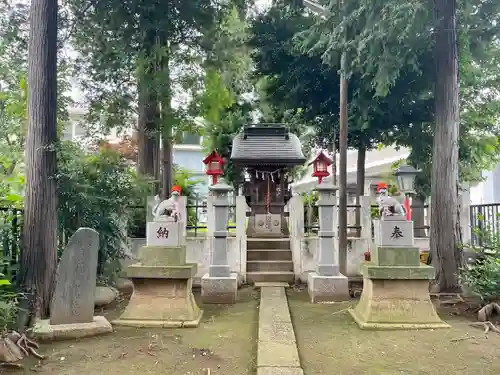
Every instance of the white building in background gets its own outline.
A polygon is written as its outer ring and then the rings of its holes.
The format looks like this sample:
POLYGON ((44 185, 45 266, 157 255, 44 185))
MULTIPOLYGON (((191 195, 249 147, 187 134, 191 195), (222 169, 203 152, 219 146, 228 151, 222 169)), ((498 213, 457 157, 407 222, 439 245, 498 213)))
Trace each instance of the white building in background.
MULTIPOLYGON (((391 175, 392 171, 392 165, 399 160, 406 159, 410 153, 410 149, 404 148, 385 147, 380 150, 374 150, 367 152, 366 157, 365 195, 374 194, 374 188, 377 182, 381 179, 385 179, 391 175)), ((470 202, 472 205, 483 204, 500 203, 500 163, 494 170, 481 172, 485 180, 470 188, 470 202)), ((350 150, 347 154, 347 172, 348 192, 354 195, 356 184, 357 158, 357 150, 350 150)), ((306 176, 301 180, 293 184, 293 188, 295 192, 300 193, 309 192, 317 186, 317 179, 311 176, 313 169, 310 165, 306 176)), ((332 177, 330 176, 324 181, 332 181, 332 177)), ((338 154, 337 156, 337 173, 338 171, 338 154)), ((329 171, 333 172, 330 166, 329 171)))
MULTIPOLYGON (((385 147, 379 150, 371 150, 366 153, 365 174, 365 184, 364 191, 366 196, 374 193, 374 187, 380 179, 386 179, 392 174, 392 167, 394 163, 400 160, 405 159, 409 156, 410 150, 406 148, 385 147)), ((356 187, 357 171, 357 150, 349 150, 347 153, 347 179, 348 191, 354 195, 356 187)), ((313 172, 313 166, 310 165, 304 178, 292 185, 293 190, 298 193, 309 192, 317 186, 317 178, 311 176, 313 172)), ((332 169, 330 165, 329 169, 330 175, 324 181, 332 182, 332 169)), ((337 180, 338 182, 339 158, 337 154, 337 180)), ((317 153, 313 153, 313 159, 317 153)))
MULTIPOLYGON (((202 201, 208 194, 208 184, 209 180, 205 173, 205 167, 203 163, 205 156, 202 144, 203 138, 198 134, 193 134, 185 133, 180 141, 173 146, 173 163, 191 172, 193 176, 193 180, 199 181, 197 188, 197 193, 202 201)), ((82 125, 81 121, 86 112, 84 108, 69 108, 69 120, 64 129, 61 137, 65 140, 82 143, 88 131, 82 125)), ((124 134, 132 137, 133 131, 132 127, 128 130, 120 134, 114 128, 108 135, 102 137, 111 142, 118 142, 124 134)))
POLYGON ((500 163, 491 171, 483 171, 482 175, 485 180, 471 187, 470 192, 471 200, 471 204, 475 205, 479 204, 483 204, 500 203, 500 163))
MULTIPOLYGON (((62 139, 75 142, 82 141, 87 134, 87 130, 82 124, 82 120, 86 112, 85 108, 77 107, 72 107, 68 109, 69 115, 69 120, 65 126, 62 135, 62 139)), ((112 129, 109 135, 99 134, 103 138, 109 141, 113 142, 117 142, 121 139, 116 129, 112 129)), ((132 135, 132 128, 123 134, 121 135, 132 135)))

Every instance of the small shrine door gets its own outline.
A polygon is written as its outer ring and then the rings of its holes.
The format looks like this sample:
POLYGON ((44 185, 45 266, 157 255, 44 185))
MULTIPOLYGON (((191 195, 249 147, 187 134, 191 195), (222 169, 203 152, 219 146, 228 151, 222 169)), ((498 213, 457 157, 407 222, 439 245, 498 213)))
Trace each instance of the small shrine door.
POLYGON ((253 214, 283 214, 285 203, 285 191, 287 188, 284 183, 286 179, 281 168, 275 170, 253 170, 249 171, 251 179, 247 184, 247 188, 245 193, 248 202, 253 214))
POLYGON ((245 194, 247 202, 251 210, 249 224, 248 228, 250 233, 255 232, 261 233, 268 232, 277 233, 275 232, 284 233, 282 228, 287 228, 284 212, 288 190, 288 182, 283 169, 268 169, 261 168, 248 170, 251 179, 245 183, 245 194))

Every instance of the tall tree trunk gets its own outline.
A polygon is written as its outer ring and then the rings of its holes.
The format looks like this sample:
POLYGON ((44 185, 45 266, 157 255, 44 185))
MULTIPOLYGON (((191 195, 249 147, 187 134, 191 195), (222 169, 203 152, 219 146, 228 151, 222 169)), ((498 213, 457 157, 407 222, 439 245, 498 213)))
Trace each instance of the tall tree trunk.
POLYGON ((154 179, 155 181, 153 190, 155 194, 159 193, 160 137, 160 125, 161 121, 159 109, 159 94, 156 77, 158 73, 157 54, 158 35, 156 29, 150 27, 154 10, 151 9, 140 22, 145 31, 142 46, 145 53, 142 59, 138 60, 139 65, 137 70, 138 74, 137 80, 138 100, 138 131, 139 135, 138 144, 138 159, 137 170, 140 175, 146 176, 154 179))
POLYGON ((170 190, 173 184, 173 175, 172 152, 172 142, 171 127, 163 125, 164 127, 162 134, 162 186, 162 199, 167 199, 170 195, 170 190))
POLYGON ((412 199, 411 217, 413 221, 414 225, 414 233, 415 237, 420 237, 418 238, 426 237, 425 224, 425 196, 419 195, 415 195, 412 199))
POLYGON ((333 127, 333 140, 328 146, 328 150, 331 156, 332 160, 332 182, 334 186, 337 186, 337 151, 336 146, 337 132, 335 127, 333 127))
POLYGON ((162 58, 161 65, 163 71, 162 75, 165 77, 161 91, 161 126, 162 148, 162 198, 165 199, 169 198, 170 194, 170 190, 173 184, 172 141, 172 127, 173 123, 172 106, 171 102, 172 98, 172 90, 170 76, 170 57, 168 53, 162 58))
POLYGON ((32 0, 30 15, 30 34, 28 60, 28 117, 29 121, 25 155, 26 175, 25 208, 23 234, 23 245, 21 256, 20 283, 29 295, 31 312, 34 319, 48 317, 57 265, 57 222, 56 189, 56 154, 55 150, 57 139, 56 109, 57 101, 57 15, 58 5, 57 0, 32 0))
POLYGON ((139 97, 139 109, 138 128, 139 132, 138 163, 137 168, 139 174, 158 180, 159 176, 157 168, 159 156, 160 142, 159 125, 158 100, 153 88, 145 83, 138 85, 139 97))
MULTIPOLYGON (((348 80, 346 72, 348 68, 347 57, 347 53, 344 49, 341 54, 340 85, 339 122, 339 181, 338 204, 338 222, 339 228, 338 232, 339 258, 339 267, 340 273, 346 275, 347 269, 347 248, 348 244, 347 231, 347 158, 348 132, 348 80)), ((338 5, 342 10, 342 17, 345 18, 346 7, 344 0, 338 0, 338 5)), ((345 30, 344 39, 348 41, 347 30, 345 30)))
POLYGON ((436 287, 442 292, 454 292, 460 290, 460 285, 458 273, 462 263, 462 253, 460 249, 460 233, 458 209, 458 147, 459 125, 459 100, 456 19, 456 0, 434 0, 435 46, 436 81, 435 92, 435 119, 436 123, 433 150, 431 200, 431 211, 432 223, 430 233, 430 242, 433 264, 436 269, 436 287))
POLYGON ((360 197, 364 195, 365 174, 366 154, 366 147, 361 146, 358 148, 357 163, 357 174, 356 197, 356 205, 358 206, 356 209, 356 226, 358 227, 356 230, 358 238, 361 234, 361 230, 359 228, 361 225, 361 209, 360 207, 361 201, 360 197))

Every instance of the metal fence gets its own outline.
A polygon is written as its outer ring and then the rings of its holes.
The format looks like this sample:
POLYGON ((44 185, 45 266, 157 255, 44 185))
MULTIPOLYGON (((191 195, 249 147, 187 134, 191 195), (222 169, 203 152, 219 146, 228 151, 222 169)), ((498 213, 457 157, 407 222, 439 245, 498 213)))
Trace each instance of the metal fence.
MULTIPOLYGON (((208 205, 201 200, 196 200, 188 203, 186 206, 187 215, 188 217, 186 227, 189 237, 206 235, 208 228, 207 224, 208 218, 208 205)), ((135 206, 129 206, 130 216, 132 218, 137 215, 137 219, 144 228, 138 232, 141 234, 135 237, 145 237, 145 227, 147 214, 145 205, 137 205, 135 206)), ((229 207, 229 211, 228 224, 227 228, 231 236, 231 233, 235 232, 236 226, 236 205, 232 203, 229 207)))
MULTIPOLYGON (((317 233, 319 229, 319 214, 318 207, 312 202, 309 201, 304 203, 304 230, 306 234, 312 235, 317 233)), ((362 228, 361 225, 356 223, 356 218, 361 207, 360 205, 352 204, 347 204, 348 218, 348 226, 347 224, 348 235, 355 236, 359 236, 362 228)), ((422 225, 415 225, 414 228, 417 237, 428 237, 430 226, 426 224, 428 215, 429 205, 419 206, 416 205, 411 207, 414 216, 417 210, 424 210, 423 214, 424 224, 422 225)), ((371 215, 373 218, 378 209, 378 205, 371 205, 371 215)), ((373 232, 373 224, 372 226, 372 234, 373 232)), ((360 215, 360 222, 362 219, 360 215)))
MULTIPOLYGON (((207 214, 207 206, 196 201, 196 202, 186 205, 188 216, 188 221, 186 227, 189 236, 205 235, 208 229, 207 225, 208 217, 204 218, 202 217, 207 214)), ((229 211, 228 224, 227 228, 230 233, 235 232, 236 226, 236 204, 229 205, 229 211)))
POLYGON ((485 242, 485 236, 496 236, 500 235, 500 203, 495 203, 491 204, 470 205, 470 220, 472 233, 471 234, 471 241, 473 245, 480 246, 485 242))
MULTIPOLYGON (((23 215, 22 209, 0 207, 0 241, 2 248, 0 259, 0 272, 11 276, 15 271, 20 258, 23 215)), ((470 205, 470 220, 472 235, 472 244, 481 246, 484 238, 479 234, 485 231, 493 235, 500 236, 500 203, 490 204, 470 205)), ((195 201, 187 205, 188 217, 187 229, 189 236, 204 236, 207 232, 207 206, 201 201, 195 201)), ((304 208, 304 229, 307 234, 316 234, 319 229, 318 207, 311 203, 305 203, 304 208)), ((227 227, 230 235, 234 234, 236 227, 235 211, 236 205, 232 204, 229 211, 229 222, 227 227)), ((353 213, 360 209, 360 205, 350 204, 346 207, 353 213)), ((347 226, 350 232, 360 230, 361 226, 352 224, 347 226)), ((415 226, 415 230, 423 230, 428 233, 429 225, 415 226)), ((421 209, 428 210, 428 205, 417 207, 412 207, 413 210, 421 209)), ((145 210, 143 205, 129 208, 145 210)), ((378 206, 371 206, 372 213, 378 206)))

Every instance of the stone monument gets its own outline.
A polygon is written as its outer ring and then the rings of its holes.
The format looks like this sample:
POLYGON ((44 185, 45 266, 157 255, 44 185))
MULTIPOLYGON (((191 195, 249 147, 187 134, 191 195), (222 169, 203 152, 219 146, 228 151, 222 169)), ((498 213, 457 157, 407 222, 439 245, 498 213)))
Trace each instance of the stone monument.
POLYGON ((134 291, 127 307, 119 319, 112 322, 117 325, 141 327, 162 327, 166 328, 197 327, 202 316, 202 312, 197 305, 192 292, 192 279, 197 271, 197 264, 186 264, 186 251, 184 231, 185 219, 182 214, 183 208, 179 202, 179 190, 174 186, 171 198, 156 205, 153 211, 154 220, 147 223, 147 245, 141 248, 138 254, 139 262, 127 267, 127 276, 134 283, 134 291))
POLYGON ((96 284, 96 279, 99 245, 99 235, 95 230, 88 228, 79 228, 70 239, 63 253, 57 269, 54 294, 51 302, 50 319, 41 321, 35 324, 33 332, 36 337, 42 340, 52 340, 78 338, 112 332, 112 325, 102 316, 94 316, 94 307, 96 284))
POLYGON ((227 250, 228 246, 227 241, 228 232, 227 230, 230 202, 227 194, 234 189, 222 180, 218 183, 209 187, 210 191, 214 195, 213 206, 214 215, 208 220, 215 220, 214 226, 213 237, 211 240, 211 248, 209 272, 203 276, 201 280, 202 292, 202 299, 204 303, 213 303, 230 304, 235 303, 237 297, 238 279, 237 273, 231 273, 228 261, 227 250))
POLYGON ((317 271, 308 273, 308 292, 312 303, 323 302, 344 301, 349 299, 348 278, 339 272, 338 257, 338 250, 335 249, 334 232, 334 228, 337 224, 336 216, 337 212, 335 192, 337 188, 332 185, 325 183, 320 183, 316 189, 319 194, 319 199, 316 204, 319 206, 319 217, 320 225, 318 234, 319 238, 318 255, 317 271))
POLYGON ((381 330, 402 329, 424 329, 449 328, 448 324, 442 321, 437 314, 429 295, 429 282, 434 276, 434 268, 420 263, 419 247, 414 247, 413 222, 405 219, 404 212, 397 202, 384 198, 380 203, 381 220, 374 220, 375 240, 375 248, 371 256, 371 261, 363 263, 361 270, 363 277, 363 290, 359 304, 349 312, 361 329, 377 329, 381 330))

